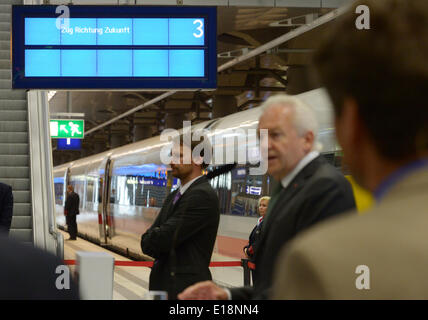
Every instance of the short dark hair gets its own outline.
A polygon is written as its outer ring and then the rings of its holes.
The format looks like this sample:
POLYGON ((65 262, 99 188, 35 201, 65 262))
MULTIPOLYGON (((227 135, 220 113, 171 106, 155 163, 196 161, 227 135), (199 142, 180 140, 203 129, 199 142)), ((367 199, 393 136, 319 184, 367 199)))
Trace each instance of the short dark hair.
POLYGON ((204 147, 202 148, 200 153, 199 155, 203 158, 203 162, 201 164, 202 169, 206 169, 209 165, 211 161, 212 150, 212 146, 208 138, 205 134, 201 135, 200 139, 199 141, 192 139, 193 135, 193 131, 192 133, 190 141, 190 145, 189 146, 188 139, 184 139, 184 134, 182 134, 176 139, 178 140, 173 139, 174 143, 178 143, 178 141, 180 142, 180 146, 184 146, 184 145, 190 148, 192 153, 196 147, 202 143, 204 147), (205 154, 203 150, 207 150, 209 147, 211 151, 210 154, 205 154))
POLYGON ((326 86, 334 104, 336 116, 340 116, 345 98, 354 98, 358 105, 358 111, 379 153, 392 160, 399 160, 418 155, 428 150, 428 0, 365 0, 354 3, 350 10, 333 23, 331 32, 314 54, 314 61, 321 83, 326 86), (370 11, 370 29, 358 30, 355 23, 358 16, 355 9, 360 5, 366 5, 370 11))

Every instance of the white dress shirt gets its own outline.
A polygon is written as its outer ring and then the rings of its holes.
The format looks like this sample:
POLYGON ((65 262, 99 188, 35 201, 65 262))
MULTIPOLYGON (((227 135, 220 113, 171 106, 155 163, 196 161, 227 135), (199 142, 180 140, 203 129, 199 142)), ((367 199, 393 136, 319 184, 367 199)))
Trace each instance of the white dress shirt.
POLYGON ((319 152, 317 151, 312 151, 307 154, 307 155, 303 157, 293 170, 289 173, 281 180, 281 184, 283 188, 286 188, 290 183, 298 174, 304 167, 317 157, 319 156, 319 152))
MULTIPOLYGON (((179 191, 182 196, 184 193, 191 185, 192 184, 199 178, 203 175, 201 175, 187 182, 186 184, 182 186, 180 184, 179 191)), ((180 182, 181 184, 181 181, 180 182)))

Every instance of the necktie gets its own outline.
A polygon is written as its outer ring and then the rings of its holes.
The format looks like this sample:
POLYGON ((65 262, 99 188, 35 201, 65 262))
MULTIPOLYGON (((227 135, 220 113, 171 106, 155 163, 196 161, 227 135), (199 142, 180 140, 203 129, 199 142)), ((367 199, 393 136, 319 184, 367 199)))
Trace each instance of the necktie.
POLYGON ((173 200, 173 202, 174 206, 175 204, 179 199, 181 196, 182 195, 180 191, 178 191, 175 196, 173 200))

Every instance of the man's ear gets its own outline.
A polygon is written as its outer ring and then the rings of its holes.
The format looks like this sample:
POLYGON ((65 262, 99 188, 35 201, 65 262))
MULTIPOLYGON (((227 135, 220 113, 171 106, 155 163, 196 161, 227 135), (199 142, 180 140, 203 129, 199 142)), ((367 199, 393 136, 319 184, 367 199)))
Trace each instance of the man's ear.
POLYGON ((304 148, 305 152, 310 152, 312 149, 314 145, 315 141, 315 137, 313 132, 311 131, 307 131, 304 136, 304 148))

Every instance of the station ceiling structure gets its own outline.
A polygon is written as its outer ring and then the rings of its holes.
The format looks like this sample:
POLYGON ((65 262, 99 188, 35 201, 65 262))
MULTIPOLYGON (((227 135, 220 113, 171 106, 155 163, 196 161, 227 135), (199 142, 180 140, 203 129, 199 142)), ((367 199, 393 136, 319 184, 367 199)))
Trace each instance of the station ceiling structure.
MULTIPOLYGON (((296 94, 315 88, 317 84, 310 71, 311 55, 322 37, 329 27, 329 23, 350 0, 207 0, 197 1, 175 0, 160 0, 154 1, 126 0, 113 1, 103 0, 93 1, 82 0, 71 2, 75 4, 153 5, 210 5, 217 6, 217 38, 218 88, 213 91, 80 91, 49 91, 50 114, 69 113, 85 113, 85 134, 81 151, 56 150, 56 142, 53 138, 53 157, 55 166, 67 162, 160 134, 165 128, 182 128, 182 120, 191 120, 192 124, 220 117, 257 106, 270 95, 280 92, 296 94)), ((50 0, 48 4, 61 4, 55 0, 50 0)))

